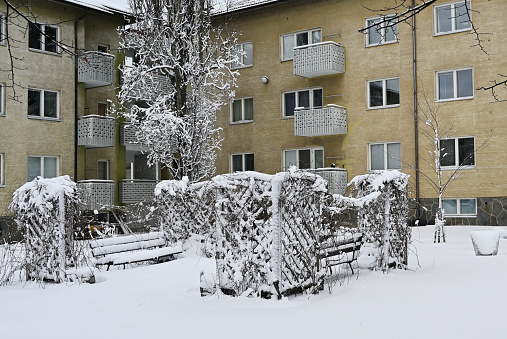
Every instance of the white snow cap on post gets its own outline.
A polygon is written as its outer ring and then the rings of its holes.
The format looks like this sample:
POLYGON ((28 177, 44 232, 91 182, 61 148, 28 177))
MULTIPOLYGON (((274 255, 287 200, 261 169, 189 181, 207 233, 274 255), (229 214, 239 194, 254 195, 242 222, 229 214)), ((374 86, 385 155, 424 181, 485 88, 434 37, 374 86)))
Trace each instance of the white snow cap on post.
POLYGON ((490 256, 497 255, 498 251, 499 241, 501 232, 498 230, 490 230, 488 231, 474 231, 470 232, 471 239, 474 247, 475 252, 477 256, 490 256))

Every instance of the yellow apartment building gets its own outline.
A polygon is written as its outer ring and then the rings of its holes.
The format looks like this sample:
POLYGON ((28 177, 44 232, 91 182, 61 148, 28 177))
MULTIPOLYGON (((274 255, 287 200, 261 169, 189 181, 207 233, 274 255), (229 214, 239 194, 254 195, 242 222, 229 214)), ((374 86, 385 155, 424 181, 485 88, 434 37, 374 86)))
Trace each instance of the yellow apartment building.
POLYGON ((242 62, 236 66, 240 74, 235 100, 219 114, 218 123, 223 129, 224 144, 216 164, 218 173, 247 170, 269 173, 279 172, 291 165, 315 170, 330 181, 330 190, 337 193, 344 192, 346 181, 372 170, 401 170, 411 175, 412 197, 420 202, 415 205, 411 222, 417 217, 421 224, 433 222, 438 196, 423 176, 438 180, 429 165, 436 161, 427 151, 433 144, 424 136, 428 129, 424 119, 414 119, 415 110, 421 118, 423 109, 437 110, 441 134, 440 146, 446 155, 441 161, 444 179, 459 166, 463 167, 461 174, 445 191, 444 204, 449 224, 507 225, 507 159, 503 144, 507 144, 506 102, 495 102, 491 92, 477 89, 491 84, 504 70, 507 32, 502 29, 503 13, 507 13, 507 2, 480 0, 458 1, 437 1, 407 22, 399 22, 391 27, 381 22, 381 15, 394 15, 403 9, 379 12, 370 9, 383 9, 395 4, 390 0, 261 0, 233 2, 222 14, 230 17, 230 25, 241 32, 238 45, 242 62), (482 33, 492 33, 480 36, 487 54, 477 47, 473 27, 482 33), (358 30, 376 24, 364 34, 358 30))

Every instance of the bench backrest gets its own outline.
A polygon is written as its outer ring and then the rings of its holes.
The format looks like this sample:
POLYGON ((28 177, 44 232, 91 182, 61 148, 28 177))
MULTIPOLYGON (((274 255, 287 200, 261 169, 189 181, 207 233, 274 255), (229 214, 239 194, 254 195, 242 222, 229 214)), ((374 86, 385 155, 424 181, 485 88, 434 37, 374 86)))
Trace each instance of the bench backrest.
POLYGON ((103 256, 111 254, 132 251, 157 247, 164 246, 166 243, 164 232, 150 232, 152 233, 136 234, 125 236, 120 236, 112 238, 93 240, 89 243, 92 250, 93 257, 103 256))

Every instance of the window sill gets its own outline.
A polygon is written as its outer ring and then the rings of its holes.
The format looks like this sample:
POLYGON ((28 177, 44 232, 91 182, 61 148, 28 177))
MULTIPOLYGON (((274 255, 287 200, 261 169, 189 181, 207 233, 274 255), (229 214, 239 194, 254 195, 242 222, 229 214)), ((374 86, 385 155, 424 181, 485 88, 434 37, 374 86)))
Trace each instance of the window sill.
POLYGON ((5 117, 6 115, 2 113, 0 113, 0 117, 5 117))
POLYGON ((400 107, 401 105, 399 104, 395 104, 397 105, 380 106, 373 107, 369 107, 365 110, 373 110, 384 109, 400 107))
POLYGON ((378 47, 376 46, 389 45, 394 44, 400 42, 397 40, 395 41, 383 42, 374 44, 366 45, 365 44, 365 48, 378 47))
POLYGON ((477 218, 477 214, 445 214, 445 218, 477 218))
POLYGON ((236 125, 247 124, 252 123, 255 121, 253 120, 244 120, 240 121, 237 121, 228 123, 231 125, 236 125))
POLYGON ((282 63, 290 61, 293 61, 293 58, 289 58, 291 59, 281 59, 280 62, 282 63))
POLYGON ((62 56, 62 54, 58 52, 52 52, 41 50, 31 48, 27 49, 32 52, 44 54, 56 56, 62 56))
POLYGON ((0 184, 0 188, 5 188, 7 186, 0 184))
POLYGON ((471 97, 454 98, 444 99, 439 99, 435 101, 435 102, 439 103, 455 101, 469 100, 474 99, 474 96, 469 96, 471 97))
POLYGON ((51 121, 57 122, 61 122, 61 120, 57 118, 40 117, 36 116, 28 116, 28 119, 40 120, 51 121))
POLYGON ((467 32, 472 30, 472 28, 466 28, 468 29, 457 30, 445 32, 443 32, 437 33, 439 32, 434 33, 433 37, 443 36, 451 34, 459 33, 463 32, 467 32))
MULTIPOLYGON (((459 168, 456 166, 444 166, 446 167, 441 167, 441 170, 444 171, 456 170, 459 168)), ((459 169, 460 170, 471 170, 476 169, 476 166, 474 165, 470 165, 472 166, 464 166, 459 169)))
POLYGON ((236 67, 232 68, 231 66, 231 70, 238 70, 248 68, 252 68, 253 66, 253 64, 249 65, 247 65, 240 67, 236 67))
POLYGON ((294 116, 282 116, 281 119, 283 120, 294 119, 294 116))

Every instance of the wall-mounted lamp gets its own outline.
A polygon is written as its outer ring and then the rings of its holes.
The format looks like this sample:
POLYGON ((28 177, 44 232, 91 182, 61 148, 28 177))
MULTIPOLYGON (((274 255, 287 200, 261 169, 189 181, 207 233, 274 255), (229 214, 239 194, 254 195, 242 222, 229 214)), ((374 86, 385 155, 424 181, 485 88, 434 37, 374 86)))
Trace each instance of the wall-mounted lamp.
POLYGON ((267 84, 269 82, 269 78, 266 76, 262 76, 261 79, 262 83, 267 84))

